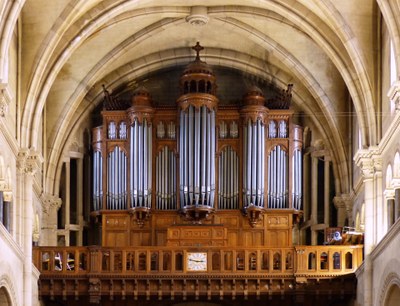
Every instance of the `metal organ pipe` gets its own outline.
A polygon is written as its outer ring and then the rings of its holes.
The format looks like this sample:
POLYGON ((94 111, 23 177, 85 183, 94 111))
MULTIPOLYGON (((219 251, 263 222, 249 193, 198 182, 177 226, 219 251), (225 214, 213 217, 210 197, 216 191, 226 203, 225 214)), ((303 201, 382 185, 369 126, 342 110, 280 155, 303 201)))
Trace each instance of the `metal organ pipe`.
POLYGON ((238 209, 238 192, 239 194, 238 185, 238 157, 236 153, 230 145, 222 150, 221 154, 219 158, 219 209, 238 209))
POLYGON ((131 176, 130 188, 131 196, 131 204, 132 208, 141 207, 151 208, 151 158, 149 158, 150 152, 152 152, 152 130, 151 125, 145 118, 141 124, 136 118, 131 126, 130 138, 131 144, 131 150, 130 154, 131 164, 130 168, 131 176))
POLYGON ((244 178, 243 182, 244 188, 244 206, 254 205, 262 208, 264 204, 263 200, 264 186, 264 176, 263 178, 265 163, 265 159, 262 153, 265 145, 265 126, 259 118, 254 123, 250 120, 248 120, 244 128, 244 150, 244 178))
POLYGON ((181 117, 181 131, 179 143, 181 155, 180 168, 181 180, 180 184, 181 204, 182 207, 194 205, 195 206, 204 205, 209 206, 213 206, 215 186, 215 163, 214 159, 215 153, 215 115, 213 110, 209 110, 206 106, 202 106, 197 109, 190 104, 185 110, 181 110, 180 119, 181 117))

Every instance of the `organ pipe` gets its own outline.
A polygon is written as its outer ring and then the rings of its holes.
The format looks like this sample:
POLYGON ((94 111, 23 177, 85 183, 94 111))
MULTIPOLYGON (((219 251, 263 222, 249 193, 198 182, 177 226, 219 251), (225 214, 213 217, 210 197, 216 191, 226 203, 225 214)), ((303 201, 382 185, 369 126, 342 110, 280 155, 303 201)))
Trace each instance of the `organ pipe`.
POLYGON ((130 140, 131 144, 130 157, 131 162, 130 167, 131 178, 130 182, 131 204, 131 208, 142 207, 151 208, 151 170, 152 172, 151 158, 149 158, 149 152, 152 152, 152 126, 145 118, 141 124, 136 118, 130 129, 130 140))
POLYGON ((198 109, 191 105, 189 105, 186 110, 182 110, 180 115, 181 121, 181 125, 179 145, 180 149, 180 170, 181 180, 180 184, 181 204, 182 207, 195 205, 194 206, 204 205, 212 207, 215 189, 215 163, 214 159, 215 153, 215 115, 214 111, 208 109, 207 106, 202 106, 198 109))
POLYGON ((176 160, 174 152, 170 150, 166 145, 158 154, 156 158, 156 205, 157 209, 162 210, 169 210, 176 209, 176 195, 175 191, 176 183, 176 160))
POLYGON ((238 157, 236 153, 231 146, 227 146, 221 153, 219 160, 219 185, 218 189, 219 191, 218 209, 238 209, 238 197, 239 193, 238 186, 238 157))

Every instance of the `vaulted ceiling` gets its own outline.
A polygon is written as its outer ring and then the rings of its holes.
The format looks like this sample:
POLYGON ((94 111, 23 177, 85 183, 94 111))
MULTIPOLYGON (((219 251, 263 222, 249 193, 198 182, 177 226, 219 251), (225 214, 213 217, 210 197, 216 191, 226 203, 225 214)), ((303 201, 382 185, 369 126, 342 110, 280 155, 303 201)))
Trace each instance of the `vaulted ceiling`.
POLYGON ((24 3, 20 16, 22 45, 21 62, 22 69, 21 100, 24 104, 21 120, 21 144, 27 147, 36 147, 41 115, 45 112, 49 164, 57 165, 69 138, 102 100, 102 83, 111 91, 136 87, 147 81, 158 96, 156 79, 179 70, 195 58, 191 48, 198 40, 205 48, 201 56, 204 61, 222 71, 222 79, 229 74, 260 82, 271 83, 283 90, 289 82, 294 84, 293 103, 297 111, 302 113, 305 121, 332 152, 336 175, 341 179, 339 189, 348 190, 351 158, 349 151, 350 122, 347 113, 355 112, 364 145, 376 144, 378 128, 375 115, 376 103, 376 39, 373 34, 377 23, 375 0, 254 0, 244 1, 206 0, 202 1, 184 0, 159 1, 149 0, 61 0, 57 1, 29 0, 24 3))

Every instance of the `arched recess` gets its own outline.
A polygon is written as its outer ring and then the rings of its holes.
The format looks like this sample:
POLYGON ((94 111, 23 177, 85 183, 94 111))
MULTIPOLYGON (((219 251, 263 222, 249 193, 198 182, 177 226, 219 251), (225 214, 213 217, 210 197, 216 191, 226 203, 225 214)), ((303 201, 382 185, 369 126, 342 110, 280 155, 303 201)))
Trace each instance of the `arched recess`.
POLYGON ((383 282, 381 282, 379 290, 380 294, 381 295, 377 295, 376 305, 385 306, 398 306, 400 299, 400 279, 398 274, 394 272, 389 272, 393 267, 399 264, 398 260, 392 259, 386 265, 383 275, 386 275, 383 282))
POLYGON ((4 287, 0 287, 0 305, 5 306, 10 306, 12 305, 10 296, 6 288, 4 287))
POLYGON ((383 306, 398 306, 400 302, 400 289, 399 285, 395 284, 393 284, 389 289, 385 300, 383 306))
MULTIPOLYGON (((8 275, 3 275, 1 276, 0 277, 0 305, 4 305, 11 306, 18 305, 14 288, 10 279, 8 275)), ((11 269, 7 269, 8 273, 11 273, 11 269)))

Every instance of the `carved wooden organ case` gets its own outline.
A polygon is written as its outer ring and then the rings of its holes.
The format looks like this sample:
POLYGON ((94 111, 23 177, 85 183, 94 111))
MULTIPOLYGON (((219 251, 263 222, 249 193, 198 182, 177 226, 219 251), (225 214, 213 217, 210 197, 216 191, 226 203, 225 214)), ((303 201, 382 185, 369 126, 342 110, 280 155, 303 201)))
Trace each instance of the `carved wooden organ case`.
POLYGON ((125 109, 106 93, 103 115, 103 125, 93 129, 93 215, 102 216, 103 245, 158 245, 167 244, 173 240, 170 231, 182 224, 205 230, 209 227, 218 226, 225 228, 224 232, 229 244, 290 245, 293 216, 300 213, 302 204, 302 128, 292 123, 293 112, 289 109, 291 85, 273 100, 267 103, 262 91, 256 87, 250 88, 244 97, 241 106, 218 108, 216 78, 211 68, 200 59, 198 49, 197 54, 196 60, 187 66, 180 78, 180 95, 175 108, 153 108, 150 93, 144 88, 139 88, 133 95, 130 107, 125 109), (258 232, 255 237, 245 241, 240 237, 244 233, 258 232))

